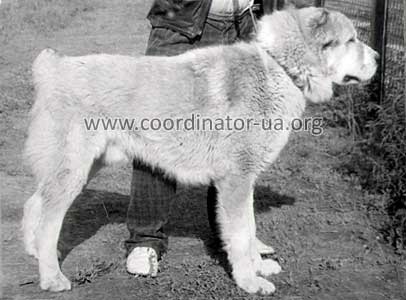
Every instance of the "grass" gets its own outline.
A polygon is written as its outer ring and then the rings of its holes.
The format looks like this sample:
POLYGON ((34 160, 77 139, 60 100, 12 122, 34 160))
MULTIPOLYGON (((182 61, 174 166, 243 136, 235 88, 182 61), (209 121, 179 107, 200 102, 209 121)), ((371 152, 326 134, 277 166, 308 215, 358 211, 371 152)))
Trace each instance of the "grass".
POLYGON ((104 275, 110 272, 114 266, 115 265, 111 262, 101 261, 96 261, 90 268, 77 270, 75 276, 72 281, 74 283, 78 285, 80 285, 88 283, 92 283, 96 278, 104 275))
POLYGON ((48 35, 65 28, 78 16, 83 16, 83 12, 90 12, 96 9, 97 1, 90 1, 72 0, 68 1, 60 0, 16 0, 3 3, 0 12, 0 18, 2 21, 0 24, 0 42, 5 43, 9 42, 13 37, 19 33, 24 32, 34 34, 41 34, 48 35))

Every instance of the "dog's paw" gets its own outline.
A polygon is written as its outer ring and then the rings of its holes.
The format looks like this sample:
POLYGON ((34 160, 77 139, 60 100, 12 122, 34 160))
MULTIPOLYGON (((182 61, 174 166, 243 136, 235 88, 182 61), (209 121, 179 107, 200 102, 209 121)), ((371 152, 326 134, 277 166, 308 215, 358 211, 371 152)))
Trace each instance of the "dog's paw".
POLYGON ((45 278, 41 278, 41 280, 40 285, 41 289, 56 292, 67 290, 71 290, 71 283, 60 271, 56 276, 52 277, 45 278))
POLYGON ((258 253, 262 255, 266 255, 275 253, 275 250, 270 246, 265 244, 257 238, 256 239, 256 245, 258 253))
POLYGON ((241 280, 236 279, 237 285, 244 290, 249 293, 257 293, 263 295, 267 295, 272 293, 275 292, 275 288, 274 284, 263 278, 258 276, 252 276, 254 277, 245 278, 239 279, 241 280))
POLYGON ((281 271, 282 270, 280 265, 274 260, 270 259, 266 259, 258 262, 257 271, 257 273, 263 276, 267 276, 280 273, 281 271))

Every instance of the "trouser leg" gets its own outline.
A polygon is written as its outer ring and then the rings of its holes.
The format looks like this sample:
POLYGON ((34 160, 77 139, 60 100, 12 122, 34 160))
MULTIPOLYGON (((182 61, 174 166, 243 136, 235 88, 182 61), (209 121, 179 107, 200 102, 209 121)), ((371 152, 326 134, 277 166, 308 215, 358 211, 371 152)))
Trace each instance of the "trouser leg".
POLYGON ((165 178, 163 173, 158 169, 153 170, 140 162, 134 160, 133 178, 132 178, 130 202, 127 215, 127 226, 130 233, 129 239, 125 242, 127 251, 129 254, 133 248, 142 246, 155 248, 159 256, 167 250, 168 242, 168 238, 164 232, 164 227, 168 221, 171 204, 176 194, 176 182, 171 179, 165 178))

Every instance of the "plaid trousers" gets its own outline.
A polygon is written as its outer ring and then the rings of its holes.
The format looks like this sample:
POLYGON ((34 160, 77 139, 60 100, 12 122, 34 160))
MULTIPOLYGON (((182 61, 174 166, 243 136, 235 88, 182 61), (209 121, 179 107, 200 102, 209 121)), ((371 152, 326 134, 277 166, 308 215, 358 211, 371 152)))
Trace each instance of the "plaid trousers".
MULTIPOLYGON (((128 254, 135 247, 145 246, 154 248, 160 257, 168 249, 168 239, 164 231, 164 225, 168 222, 171 203, 176 195, 176 181, 164 177, 162 170, 153 169, 139 161, 134 160, 130 202, 127 214, 127 226, 131 236, 125 243, 128 254)), ((240 17, 222 17, 211 15, 207 18, 201 35, 192 40, 181 34, 166 28, 152 28, 145 55, 166 56, 177 55, 189 50, 216 44, 230 44, 240 40, 248 41, 252 37, 254 26, 250 13, 246 11, 240 17)), ((217 233, 215 218, 216 197, 217 191, 212 184, 208 190, 207 202, 209 222, 213 232, 217 233)))

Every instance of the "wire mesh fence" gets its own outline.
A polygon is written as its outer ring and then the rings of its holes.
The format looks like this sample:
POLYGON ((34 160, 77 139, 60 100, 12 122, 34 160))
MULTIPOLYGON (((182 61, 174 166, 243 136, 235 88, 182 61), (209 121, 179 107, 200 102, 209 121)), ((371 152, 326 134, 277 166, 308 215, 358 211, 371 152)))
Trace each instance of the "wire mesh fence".
POLYGON ((404 34, 403 14, 404 14, 403 0, 393 0, 389 1, 388 14, 386 48, 386 54, 385 83, 386 94, 393 94, 404 95, 405 89, 405 64, 406 62, 405 57, 404 34))

